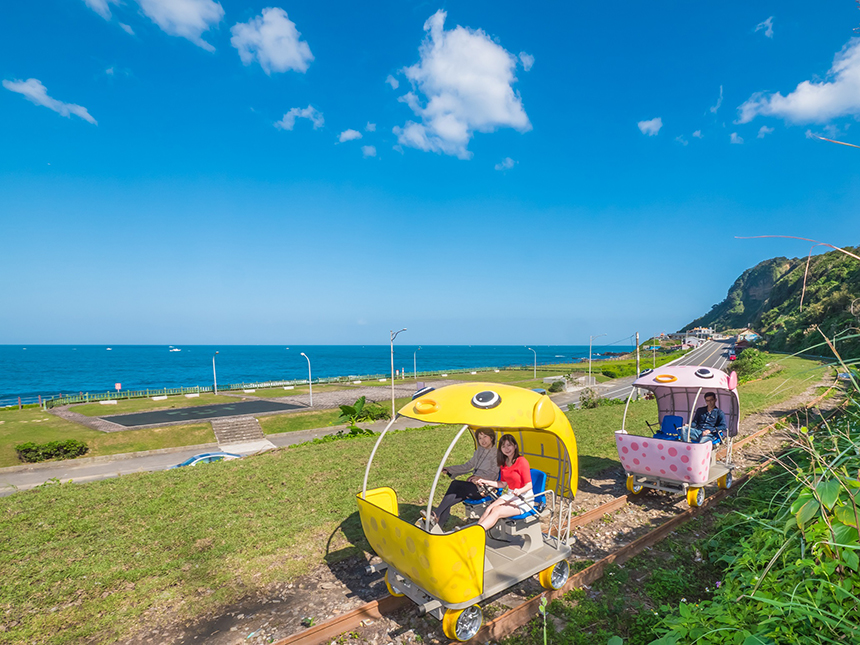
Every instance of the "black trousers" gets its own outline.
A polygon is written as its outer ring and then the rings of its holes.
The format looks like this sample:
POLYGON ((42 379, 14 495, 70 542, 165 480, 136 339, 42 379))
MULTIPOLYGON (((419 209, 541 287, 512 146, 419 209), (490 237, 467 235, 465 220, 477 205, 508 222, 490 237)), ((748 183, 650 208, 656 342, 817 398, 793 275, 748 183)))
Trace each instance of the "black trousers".
POLYGON ((444 526, 449 518, 451 507, 462 502, 466 499, 481 499, 483 496, 480 492, 476 484, 463 480, 453 480, 448 489, 440 504, 435 511, 440 526, 444 526))

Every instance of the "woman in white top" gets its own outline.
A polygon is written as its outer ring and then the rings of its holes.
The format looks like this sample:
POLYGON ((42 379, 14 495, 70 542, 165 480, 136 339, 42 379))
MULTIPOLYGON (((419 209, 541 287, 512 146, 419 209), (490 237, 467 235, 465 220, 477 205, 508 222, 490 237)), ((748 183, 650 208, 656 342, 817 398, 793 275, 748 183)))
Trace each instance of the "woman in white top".
POLYGON ((440 526, 444 526, 450 515, 450 510, 453 505, 460 503, 467 499, 479 499, 483 497, 474 481, 485 479, 493 480, 498 478, 499 471, 495 447, 495 432, 488 428, 481 428, 474 431, 478 445, 471 459, 464 464, 445 467, 442 472, 454 477, 468 473, 474 473, 467 480, 453 480, 440 504, 433 512, 433 518, 440 526))

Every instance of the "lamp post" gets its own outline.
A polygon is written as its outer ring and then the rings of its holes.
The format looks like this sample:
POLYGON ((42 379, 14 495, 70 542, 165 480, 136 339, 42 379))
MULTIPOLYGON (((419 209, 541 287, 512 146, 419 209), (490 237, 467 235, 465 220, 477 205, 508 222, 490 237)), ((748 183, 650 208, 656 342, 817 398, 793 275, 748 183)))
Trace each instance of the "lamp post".
POLYGON ((534 371, 533 378, 537 379, 536 378, 536 351, 531 348, 526 346, 526 348, 534 353, 534 371))
POLYGON ((589 349, 589 366, 588 381, 590 387, 592 384, 592 344, 594 339, 607 335, 606 333, 598 335, 590 336, 589 349))
POLYGON ((391 393, 392 415, 393 420, 396 414, 395 410, 394 373, 394 356, 393 345, 394 341, 399 334, 407 330, 406 327, 396 332, 390 330, 390 343, 391 351, 390 349, 391 363, 391 393))
POLYGON ((212 358, 213 374, 213 393, 217 396, 217 384, 216 363, 215 358, 220 352, 216 351, 212 358))
POLYGON ((309 397, 310 407, 313 407, 312 390, 311 365, 309 357, 303 352, 300 354, 305 357, 308 363, 309 376, 308 380, 309 386, 309 397))
POLYGON ((413 364, 414 378, 417 382, 417 351, 420 351, 422 348, 419 346, 417 350, 414 352, 413 357, 413 364))

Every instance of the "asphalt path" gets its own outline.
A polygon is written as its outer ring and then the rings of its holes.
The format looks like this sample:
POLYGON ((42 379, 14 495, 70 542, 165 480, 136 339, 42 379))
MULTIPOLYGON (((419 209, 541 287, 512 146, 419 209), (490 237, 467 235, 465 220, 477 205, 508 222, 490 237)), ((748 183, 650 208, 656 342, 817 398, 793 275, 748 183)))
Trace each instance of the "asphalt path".
POLYGON ((261 399, 249 401, 239 401, 232 403, 211 405, 108 416, 100 418, 127 427, 135 427, 149 425, 159 425, 181 421, 193 421, 232 416, 247 415, 281 411, 288 411, 298 409, 305 406, 261 399))
MULTIPOLYGON (((676 365, 696 365, 718 369, 723 369, 729 361, 728 355, 733 343, 732 338, 718 341, 707 341, 697 348, 670 363, 676 365)), ((596 385, 595 389, 603 398, 625 399, 629 396, 632 389, 632 383, 637 379, 636 375, 617 379, 596 385)), ((552 395, 553 401, 563 409, 567 409, 571 405, 577 405, 581 391, 552 395)), ((641 362, 642 370, 650 367, 647 354, 643 354, 641 362)))

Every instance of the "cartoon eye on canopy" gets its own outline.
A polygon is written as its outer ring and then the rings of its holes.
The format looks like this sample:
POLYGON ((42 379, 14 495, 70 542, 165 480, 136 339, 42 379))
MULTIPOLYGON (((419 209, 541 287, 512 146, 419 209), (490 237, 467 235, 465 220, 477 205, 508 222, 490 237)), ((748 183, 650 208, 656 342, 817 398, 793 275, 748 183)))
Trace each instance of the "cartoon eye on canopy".
POLYGON ((473 396, 471 403, 474 407, 481 409, 490 409, 498 406, 501 402, 501 398, 499 394, 490 390, 482 391, 473 396))
POLYGON ((430 392, 435 390, 435 388, 431 386, 427 386, 415 392, 412 397, 412 401, 430 392))
POLYGON ((640 372, 639 377, 642 377, 647 375, 654 371, 652 368, 648 368, 640 372))
POLYGON ((701 368, 695 371, 695 375, 700 378, 708 379, 713 378, 714 374, 712 371, 706 368, 701 368))

